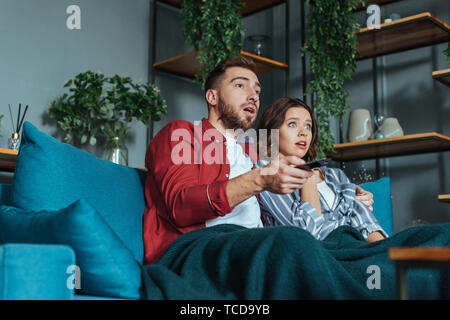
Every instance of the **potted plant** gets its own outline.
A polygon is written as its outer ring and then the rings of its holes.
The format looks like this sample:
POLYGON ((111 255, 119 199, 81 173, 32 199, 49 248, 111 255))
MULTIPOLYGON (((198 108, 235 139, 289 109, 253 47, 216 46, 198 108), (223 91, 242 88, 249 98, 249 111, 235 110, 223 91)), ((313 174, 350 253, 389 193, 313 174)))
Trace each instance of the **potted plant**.
POLYGON ((316 115, 319 133, 317 144, 319 157, 323 157, 326 153, 333 151, 334 137, 329 124, 332 117, 337 118, 341 126, 343 117, 348 112, 349 108, 347 101, 349 95, 344 85, 345 80, 350 78, 356 68, 356 32, 359 28, 354 11, 362 0, 345 0, 339 1, 319 0, 307 1, 312 5, 307 21, 308 43, 302 48, 303 54, 310 53, 310 63, 312 78, 308 85, 306 94, 314 94, 314 111, 316 115))
POLYGON ((196 79, 201 82, 203 88, 206 77, 219 63, 229 57, 239 56, 242 44, 242 38, 244 34, 240 12, 239 11, 243 5, 242 0, 211 0, 207 1, 189 0, 184 0, 182 6, 182 19, 185 38, 188 44, 194 47, 198 52, 197 58, 202 67, 196 76, 196 79))
POLYGON ((128 161, 127 150, 124 144, 124 140, 131 127, 130 123, 134 120, 140 121, 148 127, 150 121, 160 121, 162 114, 167 114, 167 106, 156 86, 149 84, 134 83, 130 77, 115 75, 109 78, 100 73, 88 71, 79 74, 67 82, 64 86, 69 88, 70 94, 66 93, 52 101, 49 106, 49 114, 51 118, 56 119, 59 126, 65 133, 65 141, 69 143, 84 144, 88 142, 92 145, 96 145, 99 137, 105 144, 104 158, 114 162, 126 165, 128 161))

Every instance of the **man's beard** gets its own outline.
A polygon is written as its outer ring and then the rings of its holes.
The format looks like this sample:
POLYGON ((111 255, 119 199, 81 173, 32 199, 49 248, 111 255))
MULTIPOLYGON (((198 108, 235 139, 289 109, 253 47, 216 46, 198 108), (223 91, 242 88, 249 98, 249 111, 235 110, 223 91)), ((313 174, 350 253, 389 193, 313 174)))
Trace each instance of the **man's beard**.
POLYGON ((220 116, 218 120, 223 122, 225 128, 235 130, 241 129, 245 131, 251 128, 255 119, 250 116, 246 117, 240 116, 240 110, 234 110, 232 105, 225 103, 223 99, 219 96, 218 107, 220 116))

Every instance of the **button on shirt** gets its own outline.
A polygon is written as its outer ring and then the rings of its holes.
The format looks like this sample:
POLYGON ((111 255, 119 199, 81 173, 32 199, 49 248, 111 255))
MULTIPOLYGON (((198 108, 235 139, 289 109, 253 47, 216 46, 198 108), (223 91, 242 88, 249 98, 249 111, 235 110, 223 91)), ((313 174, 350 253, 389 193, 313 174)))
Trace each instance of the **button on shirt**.
MULTIPOLYGON (((263 227, 263 226, 260 216, 260 208, 256 196, 252 196, 252 197, 240 203, 233 208, 232 212, 224 216, 216 218, 206 221, 206 227, 208 227, 219 224, 234 224, 243 226, 248 228, 263 227)), ((230 166, 230 173, 225 176, 230 179, 231 179, 248 172, 253 169, 253 164, 251 160, 244 152, 241 146, 237 142, 237 140, 229 136, 225 136, 226 140, 227 160, 230 166)))

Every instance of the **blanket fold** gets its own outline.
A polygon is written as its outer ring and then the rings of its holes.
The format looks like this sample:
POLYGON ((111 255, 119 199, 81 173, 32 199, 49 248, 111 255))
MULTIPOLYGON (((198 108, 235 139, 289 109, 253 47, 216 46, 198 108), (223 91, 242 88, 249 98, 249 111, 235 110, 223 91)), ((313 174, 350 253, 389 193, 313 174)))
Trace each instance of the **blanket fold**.
MULTIPOLYGON (((190 232, 179 237, 171 244, 161 258, 153 264, 145 266, 143 274, 148 299, 248 299, 252 300, 269 299, 396 299, 395 276, 395 263, 388 258, 389 247, 434 246, 450 246, 450 223, 412 227, 387 239, 373 243, 367 243, 356 229, 348 226, 343 226, 336 229, 323 241, 316 240, 305 230, 290 226, 249 229, 234 225, 219 225, 190 232)), ((449 269, 410 269, 408 275, 409 295, 410 299, 450 299, 449 269)))

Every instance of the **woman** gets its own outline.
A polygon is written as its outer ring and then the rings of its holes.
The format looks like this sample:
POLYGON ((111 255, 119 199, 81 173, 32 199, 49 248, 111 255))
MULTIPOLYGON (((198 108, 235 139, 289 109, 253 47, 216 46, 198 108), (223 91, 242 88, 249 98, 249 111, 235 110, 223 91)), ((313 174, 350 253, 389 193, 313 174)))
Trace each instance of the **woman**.
MULTIPOLYGON (((332 231, 342 225, 349 225, 358 230, 368 242, 382 240, 387 236, 372 213, 370 207, 355 199, 357 185, 351 183, 343 171, 336 168, 329 168, 324 166, 314 170, 312 175, 301 189, 287 195, 276 194, 266 191, 261 193, 259 199, 263 221, 266 226, 285 225, 297 226, 308 231, 318 240, 323 240, 332 231)), ((270 135, 272 129, 279 129, 279 156, 298 156, 307 162, 315 160, 316 156, 315 145, 317 138, 317 125, 309 106, 299 99, 282 98, 275 101, 263 114, 258 129, 265 129, 268 134, 268 145, 259 145, 270 153, 271 141, 275 143, 270 135)), ((261 159, 257 165, 262 166, 268 163, 261 159)))

